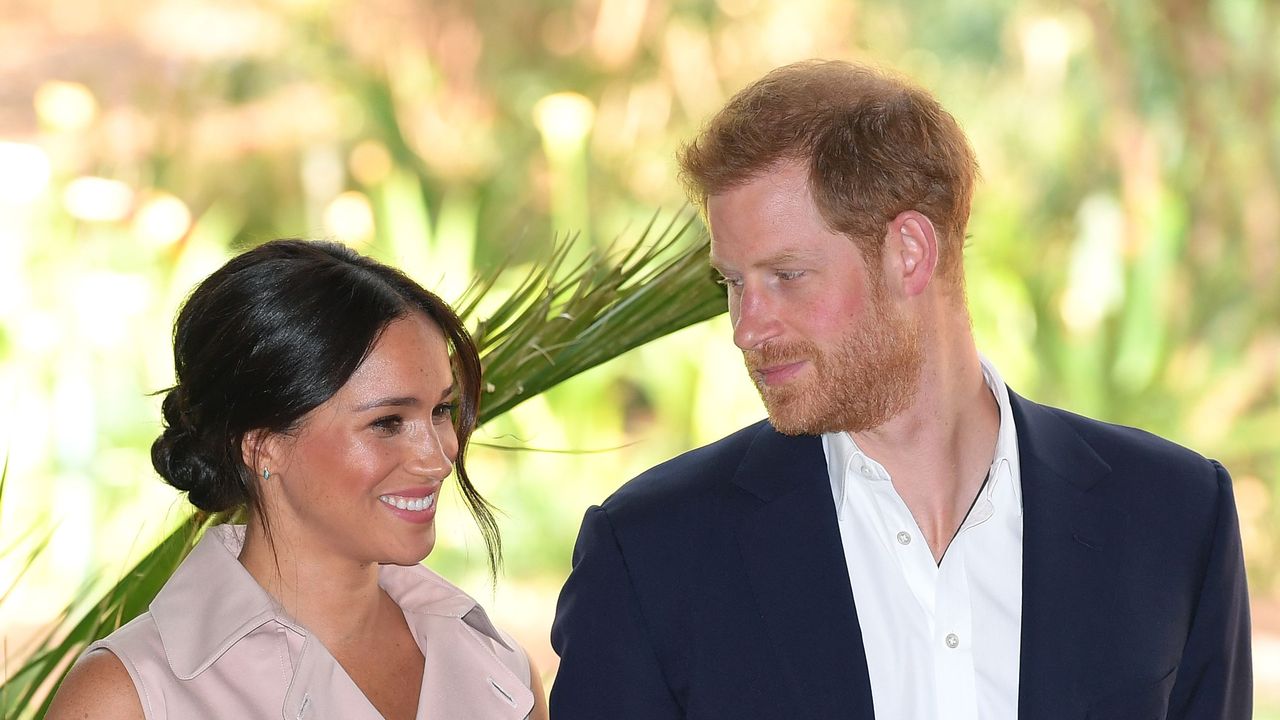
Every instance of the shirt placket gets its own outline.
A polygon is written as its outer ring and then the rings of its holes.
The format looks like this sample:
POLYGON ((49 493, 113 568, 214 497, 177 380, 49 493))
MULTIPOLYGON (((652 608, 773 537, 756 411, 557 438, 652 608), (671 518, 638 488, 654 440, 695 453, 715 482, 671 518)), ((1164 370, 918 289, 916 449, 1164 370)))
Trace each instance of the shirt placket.
POLYGON ((869 483, 885 544, 893 556, 912 595, 924 610, 930 625, 931 650, 934 662, 934 699, 937 709, 935 717, 946 720, 977 720, 977 700, 972 635, 972 610, 970 602, 964 536, 968 528, 987 519, 991 512, 990 502, 984 497, 980 499, 973 515, 967 518, 962 530, 952 542, 941 566, 935 563, 932 553, 909 509, 893 487, 887 472, 875 462, 863 456, 855 458, 852 464, 863 481, 869 483))
POLYGON ((932 644, 937 710, 936 717, 945 720, 978 720, 972 612, 967 564, 968 558, 966 536, 967 530, 962 530, 952 542, 938 571, 935 622, 932 635, 932 644))
POLYGON ((879 524, 880 539, 895 561, 909 590, 932 623, 935 611, 937 569, 928 546, 911 513, 892 485, 891 479, 883 468, 869 458, 861 457, 855 460, 863 479, 869 483, 879 524))

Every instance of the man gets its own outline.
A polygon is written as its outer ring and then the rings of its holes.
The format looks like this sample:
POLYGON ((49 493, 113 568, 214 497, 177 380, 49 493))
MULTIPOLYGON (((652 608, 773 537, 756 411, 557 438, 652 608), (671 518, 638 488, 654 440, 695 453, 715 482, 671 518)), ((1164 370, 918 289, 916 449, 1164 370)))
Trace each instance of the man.
POLYGON ((975 348, 965 303, 962 252, 976 168, 972 151, 954 119, 920 88, 878 71, 842 63, 806 62, 777 69, 738 94, 680 154, 684 177, 711 230, 711 263, 726 284, 734 336, 770 419, 656 467, 630 482, 585 517, 551 637, 562 660, 550 701, 556 720, 707 718, 1054 719, 1249 718, 1251 697, 1248 603, 1231 479, 1220 465, 1153 436, 1035 404, 1014 394, 975 348))

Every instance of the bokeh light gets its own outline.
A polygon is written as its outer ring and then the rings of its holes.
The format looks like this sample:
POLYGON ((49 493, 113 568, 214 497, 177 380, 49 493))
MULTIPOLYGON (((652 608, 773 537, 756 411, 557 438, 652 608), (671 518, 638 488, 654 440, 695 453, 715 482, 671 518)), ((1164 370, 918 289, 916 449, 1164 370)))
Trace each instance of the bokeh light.
POLYGON ((394 162, 389 152, 383 144, 373 140, 364 140, 354 146, 351 151, 348 161, 349 168, 352 176, 359 182, 367 186, 373 186, 381 183, 389 177, 394 168, 394 162))
POLYGON ((183 238, 191 227, 192 217, 190 210, 180 198, 162 191, 151 191, 143 200, 133 216, 133 227, 139 238, 152 247, 164 247, 177 242, 183 238))
POLYGON ((79 83, 63 81, 49 81, 42 84, 37 90, 34 97, 35 109, 40 120, 54 130, 67 132, 83 130, 92 124, 98 113, 98 103, 92 91, 86 86, 79 83))
POLYGON ((0 203, 13 204, 23 204, 32 202, 43 194, 49 184, 51 173, 51 163, 45 152, 38 146, 14 142, 0 141, 0 203))
POLYGON ((1062 19, 1050 16, 1036 18, 1028 22, 1020 30, 1020 45, 1026 74, 1033 84, 1055 86, 1061 83, 1065 77, 1073 43, 1070 29, 1062 19))
POLYGON ((534 121, 549 148, 570 148, 579 146, 591 131, 595 114, 595 107, 591 100, 581 94, 573 92, 560 92, 543 97, 535 104, 533 112, 534 121))
POLYGON ((94 222, 115 222, 126 218, 131 211, 134 197, 134 192, 125 182, 106 178, 86 176, 75 179, 68 184, 63 193, 63 203, 69 215, 77 219, 94 222))
POLYGON ((325 208, 323 219, 326 231, 344 242, 357 242, 369 239, 375 230, 374 214, 368 198, 361 192, 349 191, 336 196, 325 208))

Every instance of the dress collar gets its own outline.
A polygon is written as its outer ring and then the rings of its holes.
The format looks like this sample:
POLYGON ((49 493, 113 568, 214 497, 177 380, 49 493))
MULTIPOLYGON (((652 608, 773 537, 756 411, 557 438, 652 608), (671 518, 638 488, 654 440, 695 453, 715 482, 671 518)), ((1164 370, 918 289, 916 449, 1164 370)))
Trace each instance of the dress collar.
MULTIPOLYGON (((172 671, 179 679, 188 680, 203 672, 233 645, 262 626, 273 621, 306 639, 311 633, 293 618, 262 588, 237 559, 246 534, 244 525, 222 525, 209 528, 149 607, 158 630, 172 671)), ((457 618, 510 651, 511 648, 476 601, 422 565, 407 566, 381 565, 378 582, 405 613, 457 618)))

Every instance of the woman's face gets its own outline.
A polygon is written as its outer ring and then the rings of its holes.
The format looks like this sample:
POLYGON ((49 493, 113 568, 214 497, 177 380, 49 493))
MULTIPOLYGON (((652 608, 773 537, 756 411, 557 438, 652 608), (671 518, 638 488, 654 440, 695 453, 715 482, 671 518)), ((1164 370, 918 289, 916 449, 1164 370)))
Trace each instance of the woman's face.
POLYGON ((270 469, 270 479, 260 480, 276 547, 292 542, 292 552, 372 563, 416 564, 429 554, 435 542, 434 520, 439 492, 456 458, 458 443, 452 421, 454 386, 446 342, 438 325, 417 311, 390 323, 364 361, 334 396, 305 416, 298 432, 290 436, 272 436, 265 441, 257 470, 270 469))

